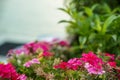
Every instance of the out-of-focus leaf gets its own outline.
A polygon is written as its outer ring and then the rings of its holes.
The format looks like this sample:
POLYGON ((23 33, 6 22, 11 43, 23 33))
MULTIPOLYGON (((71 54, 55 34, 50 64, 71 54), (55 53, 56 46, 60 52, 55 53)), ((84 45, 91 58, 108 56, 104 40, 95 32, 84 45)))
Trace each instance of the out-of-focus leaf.
POLYGON ((117 35, 112 35, 113 40, 116 41, 117 41, 117 35))
POLYGON ((67 23, 74 24, 74 22, 72 21, 62 20, 57 23, 67 23))
POLYGON ((85 43, 86 43, 87 39, 88 38, 84 37, 80 36, 79 38, 80 48, 83 48, 85 43))
POLYGON ((120 8, 115 8, 112 12, 112 14, 117 13, 115 12, 120 11, 120 8))
POLYGON ((111 9, 105 2, 104 4, 104 8, 107 13, 111 13, 111 9))
POLYGON ((103 26, 102 30, 102 34, 106 34, 104 33, 108 30, 107 29, 112 22, 117 18, 119 18, 117 16, 113 15, 109 17, 108 17, 104 23, 103 26))
POLYGON ((93 14, 92 9, 87 7, 84 7, 85 11, 85 12, 88 16, 92 16, 93 14))
POLYGON ((102 28, 101 27, 101 23, 100 19, 98 15, 94 16, 97 18, 95 20, 96 24, 96 28, 95 29, 99 32, 100 32, 102 28))
POLYGON ((68 14, 69 16, 70 14, 69 8, 63 9, 65 8, 57 8, 60 10, 68 14))
POLYGON ((98 4, 96 4, 91 7, 92 11, 98 6, 100 5, 98 4))

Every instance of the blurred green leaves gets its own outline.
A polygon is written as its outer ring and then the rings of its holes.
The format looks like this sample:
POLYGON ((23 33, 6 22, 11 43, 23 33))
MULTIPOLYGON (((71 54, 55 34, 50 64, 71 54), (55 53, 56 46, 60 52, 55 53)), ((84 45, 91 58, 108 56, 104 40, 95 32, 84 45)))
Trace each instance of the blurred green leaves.
MULTIPOLYGON (((87 0, 71 0, 71 2, 64 8, 58 8, 68 14, 70 17, 70 19, 69 20, 65 20, 65 19, 60 21, 59 23, 68 23, 68 27, 67 25, 66 30, 68 32, 69 36, 73 36, 71 44, 73 48, 72 48, 73 50, 75 46, 76 47, 78 48, 79 45, 79 49, 76 50, 81 50, 81 52, 85 52, 92 51, 96 52, 99 51, 108 52, 118 54, 120 54, 120 49, 119 51, 120 46, 120 42, 118 38, 120 38, 120 30, 119 32, 120 26, 120 17, 119 13, 120 9, 116 2, 117 2, 117 0, 113 2, 113 3, 115 2, 116 6, 111 6, 112 4, 107 1, 103 0, 97 1, 98 0, 93 0, 95 1, 91 2, 87 0)), ((74 49, 72 53, 76 52, 74 51, 74 49)))

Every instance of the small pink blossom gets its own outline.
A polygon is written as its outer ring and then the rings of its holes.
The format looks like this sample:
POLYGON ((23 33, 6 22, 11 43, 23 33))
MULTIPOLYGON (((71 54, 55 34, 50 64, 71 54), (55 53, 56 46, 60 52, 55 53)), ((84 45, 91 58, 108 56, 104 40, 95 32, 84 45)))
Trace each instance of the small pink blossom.
POLYGON ((88 63, 96 67, 97 68, 102 68, 102 66, 104 63, 101 58, 97 57, 97 55, 96 55, 92 52, 88 52, 90 53, 85 54, 87 53, 83 53, 82 56, 81 60, 85 63, 88 63))
POLYGON ((34 64, 40 64, 39 60, 35 58, 25 63, 23 66, 28 67, 29 67, 34 64))
POLYGON ((113 54, 106 53, 105 56, 109 57, 109 60, 107 61, 115 61, 115 55, 113 54))
POLYGON ((54 66, 55 69, 63 69, 63 70, 67 69, 67 67, 68 63, 66 62, 62 62, 59 64, 54 66))
POLYGON ((42 49, 44 51, 50 50, 50 44, 47 42, 30 42, 32 43, 25 44, 24 47, 25 48, 29 50, 29 51, 33 53, 37 51, 38 49, 42 49))
POLYGON ((20 75, 17 79, 18 80, 27 80, 27 76, 24 74, 20 75))
POLYGON ((85 66, 84 66, 90 74, 102 74, 105 72, 102 70, 102 66, 104 63, 101 58, 97 57, 97 55, 96 55, 92 52, 88 52, 90 53, 85 54, 87 53, 83 53, 82 56, 81 60, 82 58, 82 60, 85 64, 85 66))
POLYGON ((113 68, 117 67, 116 66, 116 62, 108 62, 109 65, 113 68))
POLYGON ((62 40, 58 38, 53 39, 50 43, 55 44, 57 44, 61 46, 69 46, 69 42, 66 40, 62 40))
POLYGON ((96 68, 96 67, 88 63, 85 63, 85 66, 84 66, 87 70, 89 73, 90 74, 96 74, 101 75, 105 73, 105 71, 100 68, 96 68))
POLYGON ((82 65, 82 60, 81 62, 80 58, 72 58, 74 59, 70 59, 68 62, 68 63, 67 67, 70 69, 75 70, 79 69, 77 68, 82 65))
POLYGON ((8 57, 14 54, 18 55, 25 54, 29 54, 29 50, 26 49, 22 47, 18 48, 20 49, 13 49, 9 50, 7 55, 8 57))
POLYGON ((63 40, 62 39, 59 43, 59 45, 64 46, 69 46, 69 43, 67 41, 63 40))
POLYGON ((53 53, 46 51, 44 51, 42 55, 45 57, 49 57, 53 55, 53 53))

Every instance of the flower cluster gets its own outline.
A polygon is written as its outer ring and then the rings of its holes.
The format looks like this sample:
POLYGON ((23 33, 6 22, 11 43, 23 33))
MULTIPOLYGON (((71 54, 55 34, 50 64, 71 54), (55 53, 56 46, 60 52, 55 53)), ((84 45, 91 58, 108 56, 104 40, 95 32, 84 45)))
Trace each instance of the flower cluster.
POLYGON ((104 71, 102 66, 104 63, 101 58, 97 57, 94 53, 90 52, 87 54, 83 53, 81 58, 75 58, 71 59, 67 62, 61 62, 60 64, 53 66, 56 68, 67 69, 78 70, 79 68, 84 66, 90 74, 102 74, 106 72, 104 71))
MULTIPOLYGON (((36 53, 40 51, 43 51, 45 57, 47 53, 48 55, 48 52, 46 51, 52 50, 50 49, 54 47, 54 45, 57 45, 64 47, 65 46, 69 46, 69 45, 68 41, 58 39, 54 39, 50 41, 40 41, 32 42, 25 44, 17 49, 15 49, 9 50, 8 55, 8 56, 14 54, 20 55, 21 54, 27 54, 27 55, 32 53, 32 54, 36 53)), ((56 47, 57 46, 55 46, 55 47, 56 47)), ((50 57, 50 54, 49 55, 50 57)))
POLYGON ((71 59, 67 62, 62 62, 57 65, 54 66, 54 68, 58 69, 59 68, 64 70, 67 69, 76 70, 82 65, 82 61, 78 58, 74 58, 72 59, 71 59))
POLYGON ((104 63, 101 58, 97 57, 93 52, 89 52, 88 54, 84 54, 83 52, 82 57, 83 58, 81 58, 85 65, 85 67, 90 74, 102 74, 106 72, 102 69, 103 67, 102 66, 104 63))
POLYGON ((104 55, 108 58, 107 62, 110 67, 114 67, 115 68, 116 67, 115 56, 116 55, 112 54, 107 53, 104 55))
POLYGON ((8 63, 9 64, 0 64, 0 79, 4 80, 3 79, 17 80, 26 80, 28 78, 23 74, 21 75, 17 73, 15 68, 12 64, 8 63))
POLYGON ((36 53, 39 49, 45 51, 51 50, 50 49, 50 44, 47 42, 32 42, 28 43, 18 49, 12 50, 10 50, 8 55, 14 54, 12 53, 18 54, 18 55, 23 53, 24 54, 36 53))
MULTIPOLYGON (((51 41, 40 41, 32 42, 25 44, 19 48, 10 50, 8 53, 9 61, 11 63, 16 67, 17 71, 21 73, 22 71, 22 73, 27 75, 27 77, 30 77, 30 75, 34 74, 37 68, 41 69, 39 68, 42 68, 40 66, 46 65, 47 64, 48 66, 49 68, 51 65, 51 68, 53 64, 53 60, 57 57, 55 56, 59 57, 57 53, 56 55, 54 50, 56 50, 56 51, 60 49, 60 50, 65 47, 68 47, 69 45, 67 41, 58 39, 54 39, 51 41), (46 64, 48 63, 46 62, 51 61, 50 63, 46 64), (31 65, 36 65, 34 66, 31 65), (30 72, 27 71, 32 71, 30 72), (39 67, 37 67, 38 65, 39 67)), ((45 77, 45 75, 50 74, 48 75, 52 75, 49 73, 45 73, 44 71, 44 76, 42 74, 42 77, 45 77)), ((25 75, 22 75, 18 77, 21 77, 21 79, 25 77, 25 75)), ((36 72, 36 74, 32 76, 36 76, 37 78, 37 75, 35 75, 39 72, 36 72)), ((33 79, 35 79, 34 77, 33 79)))
MULTIPOLYGON (((5 66, 13 66, 11 67, 13 68, 8 67, 4 70, 1 70, 0 78, 2 75, 2 79, 7 78, 7 79, 11 79, 11 77, 20 80, 60 80, 69 80, 67 79, 79 80, 83 79, 85 80, 89 80, 90 77, 92 80, 107 79, 105 80, 114 79, 120 79, 120 73, 119 75, 120 69, 119 65, 118 67, 118 62, 115 61, 118 60, 119 62, 119 56, 117 57, 116 58, 114 54, 104 53, 102 53, 96 54, 91 51, 92 52, 84 53, 80 54, 81 57, 77 56, 73 58, 72 58, 68 56, 72 54, 68 53, 71 51, 71 45, 70 47, 67 41, 55 39, 53 40, 48 42, 44 41, 40 41, 28 43, 24 45, 17 49, 9 51, 8 55, 10 55, 10 57, 8 59, 9 64, 4 65, 5 66), (7 74, 5 73, 9 73, 14 75, 14 76, 7 74), (12 74, 11 71, 10 71, 12 69, 12 74), (59 74, 60 72, 61 74, 61 75, 59 74), (4 73, 4 77, 3 75, 4 73), (6 76, 8 77, 5 77, 6 76), (110 76, 112 77, 109 77, 110 76)), ((1 65, 3 65, 4 64, 0 64, 1 65)), ((13 78, 12 80, 14 80, 13 78)))

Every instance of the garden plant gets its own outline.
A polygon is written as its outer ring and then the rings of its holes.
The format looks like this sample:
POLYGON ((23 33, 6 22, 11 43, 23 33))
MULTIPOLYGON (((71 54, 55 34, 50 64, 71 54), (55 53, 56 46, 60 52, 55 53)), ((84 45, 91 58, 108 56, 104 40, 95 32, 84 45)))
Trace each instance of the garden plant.
POLYGON ((69 20, 64 19, 58 22, 63 24, 67 23, 66 30, 67 34, 68 32, 68 37, 64 40, 56 38, 50 41, 35 41, 27 43, 20 47, 21 48, 13 49, 9 50, 9 51, 7 55, 8 59, 8 63, 0 63, 0 80, 120 80, 120 29, 120 1, 118 0, 86 0, 65 0, 64 4, 65 8, 60 8, 58 9, 64 12, 71 17, 70 18, 69 20))

